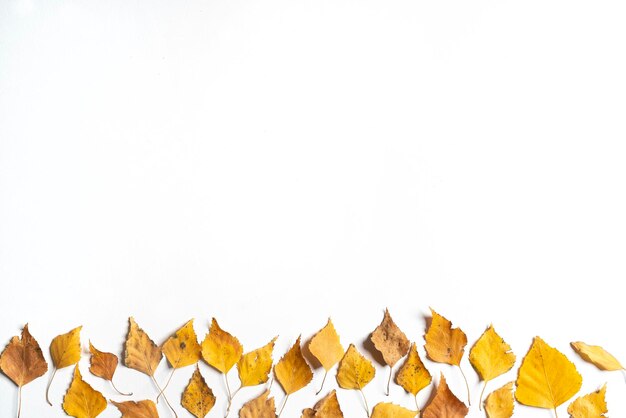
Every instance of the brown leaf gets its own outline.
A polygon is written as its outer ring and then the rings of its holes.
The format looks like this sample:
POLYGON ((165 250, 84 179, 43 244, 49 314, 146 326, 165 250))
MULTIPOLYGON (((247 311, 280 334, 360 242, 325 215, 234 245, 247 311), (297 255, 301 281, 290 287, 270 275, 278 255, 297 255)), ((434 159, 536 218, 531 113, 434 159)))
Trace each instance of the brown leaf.
POLYGON ((395 323, 390 315, 388 309, 386 309, 381 324, 375 329, 371 335, 371 340, 375 347, 382 355, 385 362, 388 366, 392 367, 403 357, 407 354, 410 346, 410 342, 406 336, 395 323))
POLYGON ((113 377, 119 361, 117 356, 115 354, 98 350, 91 342, 89 342, 90 358, 90 366, 89 371, 94 375, 110 382, 115 391, 124 396, 129 396, 133 393, 124 393, 118 390, 113 381, 113 377))
POLYGON ((303 411, 302 418, 343 418, 343 414, 340 407, 335 390, 333 390, 323 398, 318 401, 313 408, 308 408, 303 411))
POLYGON ((16 336, 13 337, 0 356, 0 367, 3 373, 9 377, 18 387, 22 387, 37 378, 45 374, 48 370, 48 366, 45 360, 41 349, 38 343, 29 332, 27 323, 22 330, 21 338, 16 336))
POLYGON ((466 417, 469 412, 469 410, 466 405, 457 398, 450 390, 443 374, 441 374, 440 383, 437 388, 435 396, 430 403, 424 410, 422 414, 422 418, 461 418, 466 417))
POLYGON ((159 418, 156 406, 153 401, 149 400, 142 400, 137 402, 133 401, 119 402, 111 401, 112 404, 117 407, 122 414, 122 418, 159 418))
POLYGON ((269 398, 270 391, 266 389, 260 396, 245 403, 239 413, 239 418, 277 418, 274 399, 273 397, 269 398))
POLYGON ((125 345, 125 355, 124 362, 126 366, 141 372, 153 378, 156 369, 161 360, 163 355, 161 350, 147 334, 138 326, 133 317, 129 317, 129 330, 125 345))

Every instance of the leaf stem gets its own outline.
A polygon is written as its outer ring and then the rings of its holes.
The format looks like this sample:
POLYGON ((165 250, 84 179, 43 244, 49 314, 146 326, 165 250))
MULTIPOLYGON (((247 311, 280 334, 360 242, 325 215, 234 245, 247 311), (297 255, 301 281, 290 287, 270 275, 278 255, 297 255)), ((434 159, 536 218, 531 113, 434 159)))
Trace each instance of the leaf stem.
POLYGON ((370 412, 367 400, 362 390, 362 389, 358 388, 360 389, 358 389, 362 396, 364 402, 364 406, 367 414, 367 417, 370 418, 370 412))
MULTIPOLYGON (((166 403, 170 409, 173 413, 175 417, 176 418, 178 418, 178 416, 176 412, 169 402, 166 395, 164 394, 163 393, 163 397, 166 403)), ((163 392, 163 391, 156 380, 153 375, 150 376, 157 389, 161 392, 163 392)))
POLYGON ((554 408, 555 418, 558 418, 557 408, 556 407, 554 408))
POLYGON ((317 396, 322 391, 328 372, 328 370, 326 370, 320 387, 318 391, 317 391, 315 395, 317 396))
POLYGON ((483 398, 485 390, 487 386, 487 381, 485 381, 483 387, 483 388, 480 395, 479 402, 479 410, 482 411, 483 398))
POLYGON ((20 385, 18 389, 18 403, 17 414, 17 418, 20 418, 21 411, 22 395, 22 386, 20 385))
POLYGON ((387 386, 386 396, 389 396, 390 392, 390 384, 392 377, 392 372, 393 370, 391 366, 389 366, 389 375, 388 379, 387 386))
POLYGON ((176 370, 177 369, 173 368, 171 373, 165 385, 157 397, 157 404, 159 400, 165 389, 167 389, 168 386, 172 378, 174 373, 176 370))
POLYGON ((132 396, 133 394, 132 392, 128 393, 121 392, 115 385, 112 379, 110 381, 111 385, 115 391, 119 394, 123 396, 132 396))
POLYGON ((459 364, 457 367, 458 367, 464 379, 467 391, 468 405, 471 406, 470 391, 469 385, 466 377, 462 369, 459 364))
POLYGON ((281 418, 280 417, 284 409, 286 404, 289 397, 289 394, 287 394, 283 401, 282 405, 279 412, 277 416, 277 418, 281 418))
POLYGON ((54 378, 58 368, 54 367, 53 370, 50 380, 49 379, 48 384, 46 390, 46 399, 47 403, 51 406, 53 406, 49 399, 49 390, 52 382, 54 378))
POLYGON ((229 401, 232 401, 232 396, 229 384, 228 378, 228 374, 226 373, 224 373, 224 376, 227 390, 228 396, 229 401))
POLYGON ((229 399, 226 413, 224 417, 225 418, 227 418, 230 412, 231 406, 232 406, 232 402, 234 398, 239 391, 242 387, 241 385, 240 387, 236 389, 233 393, 231 398, 229 399))
POLYGON ((417 414, 415 415, 421 415, 421 411, 418 404, 417 397, 417 393, 416 395, 415 393, 414 398, 416 409, 417 414))

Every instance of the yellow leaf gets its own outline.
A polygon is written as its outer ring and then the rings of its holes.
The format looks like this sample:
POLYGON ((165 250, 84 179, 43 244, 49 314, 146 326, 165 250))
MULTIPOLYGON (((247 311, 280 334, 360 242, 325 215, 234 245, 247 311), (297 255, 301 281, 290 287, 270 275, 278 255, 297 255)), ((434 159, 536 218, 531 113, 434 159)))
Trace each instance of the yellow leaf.
POLYGON ((488 418, 509 418, 513 415, 514 407, 513 386, 513 382, 510 382, 488 395, 485 401, 485 408, 488 418))
POLYGON ((53 339, 50 345, 50 350, 53 366, 52 376, 48 383, 46 391, 46 399, 49 404, 52 405, 49 399, 49 390, 57 370, 76 364, 81 359, 80 332, 83 326, 79 326, 64 334, 59 335, 53 339))
POLYGON ((586 361, 591 363, 601 370, 608 371, 615 371, 624 370, 624 368, 616 358, 601 347, 597 346, 588 345, 583 342, 572 342, 571 345, 574 350, 586 361))
POLYGON ((313 408, 308 408, 303 411, 302 418, 343 418, 343 414, 341 410, 335 390, 333 390, 323 398, 318 401, 313 408))
POLYGON ((417 415, 418 411, 413 411, 397 405, 390 403, 386 403, 382 402, 375 405, 372 413, 371 418, 413 418, 417 415))
POLYGON ((225 374, 235 365, 240 358, 243 352, 243 348, 238 339, 229 333, 220 328, 215 318, 213 318, 209 331, 202 343, 201 353, 205 361, 210 365, 225 374))
POLYGON ((425 367, 417 351, 415 344, 412 344, 410 348, 409 353, 404 363, 399 370, 396 376, 396 382, 408 392, 416 396, 419 392, 430 384, 432 380, 431 374, 429 372, 425 367))
POLYGON ((445 378, 442 373, 440 380, 440 384, 437 388, 435 396, 430 403, 424 410, 422 414, 422 418, 463 418, 468 414, 469 410, 466 405, 462 402, 450 391, 445 378))
POLYGON ((95 348, 90 341, 89 343, 90 357, 90 366, 89 371, 94 375, 102 378, 111 382, 111 384, 118 393, 125 396, 129 396, 133 393, 127 394, 123 393, 118 390, 113 382, 113 377, 119 361, 117 356, 108 352, 103 352, 95 348))
POLYGON ((95 390, 87 383, 83 380, 77 365, 75 366, 73 379, 70 386, 67 391, 63 401, 63 410, 70 416, 77 418, 96 418, 100 413, 106 409, 107 401, 101 393, 95 390))
POLYGON ((594 392, 580 397, 570 404, 567 410, 571 417, 572 418, 604 418, 608 412, 607 405, 605 400, 606 390, 606 384, 602 388, 594 392))
POLYGON ((358 352, 354 345, 351 343, 339 365, 337 373, 337 381, 340 387, 344 389, 361 390, 374 378, 375 373, 375 369, 371 362, 358 352))
POLYGON ((38 342, 31 336, 27 323, 23 329, 20 337, 14 335, 0 356, 0 370, 7 376, 20 388, 46 373, 48 369, 48 367, 38 342))
POLYGON ((239 413, 239 418, 277 418, 275 408, 274 398, 269 398, 269 390, 265 390, 260 396, 245 403, 239 413))
POLYGON ((142 400, 137 402, 133 401, 119 402, 111 401, 112 404, 118 408, 122 415, 122 418, 159 418, 155 403, 150 400, 142 400))
POLYGON ((340 342, 340 338, 336 331, 330 318, 329 317, 327 324, 313 336, 309 344, 309 350, 315 357, 326 371, 329 371, 333 366, 339 362, 343 356, 344 350, 340 342))
POLYGON ((196 334, 193 325, 193 318, 182 327, 163 344, 162 350, 170 365, 175 369, 180 368, 194 364, 199 361, 201 354, 201 348, 198 343, 196 334))
POLYGON ((459 366, 464 353, 464 348, 467 343, 467 338, 464 332, 458 328, 452 328, 451 322, 436 312, 431 307, 432 319, 431 324, 425 336, 426 343, 425 348, 428 356, 432 361, 459 366))
POLYGON ((242 387, 259 385, 268 381, 273 361, 272 354, 277 337, 274 337, 269 343, 264 346, 243 355, 239 360, 237 364, 238 373, 241 384, 242 387))
POLYGON ((212 391, 201 374, 197 364, 196 368, 190 380, 183 393, 182 400, 182 406, 197 418, 204 418, 215 405, 216 399, 212 391))
POLYGON ((525 405, 542 408, 555 409, 576 394, 582 386, 582 378, 573 363, 568 360, 566 356, 554 348, 549 346, 540 337, 535 337, 533 342, 520 367, 516 384, 517 388, 515 394, 517 401, 525 405))
POLYGON ((156 369, 162 358, 162 351, 136 323, 133 317, 129 317, 129 330, 125 344, 125 355, 124 362, 126 366, 141 372, 153 378, 156 369))
POLYGON ((371 340, 377 350, 381 353, 386 364, 392 367, 396 364, 398 360, 405 356, 409 349, 410 343, 406 336, 395 323, 390 315, 388 309, 386 309, 381 324, 371 333, 371 340))
POLYGON ((299 390, 309 384, 312 379, 313 375, 310 367, 304 358, 301 351, 300 336, 295 343, 285 355, 280 360, 274 367, 274 371, 277 379, 287 395, 289 395, 299 390))

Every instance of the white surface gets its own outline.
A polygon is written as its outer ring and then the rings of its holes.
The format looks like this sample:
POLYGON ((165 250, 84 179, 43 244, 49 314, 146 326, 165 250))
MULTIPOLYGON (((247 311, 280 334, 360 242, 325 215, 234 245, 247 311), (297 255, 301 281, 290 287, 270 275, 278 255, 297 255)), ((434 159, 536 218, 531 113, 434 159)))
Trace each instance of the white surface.
MULTIPOLYGON (((279 358, 300 333, 307 339, 332 316, 345 344, 362 342, 379 322, 386 306, 411 339, 422 343, 424 316, 431 305, 466 331, 472 344, 491 321, 521 358, 537 334, 575 360, 584 377, 585 394, 607 381, 611 417, 626 416, 624 376, 600 372, 576 359, 567 343, 576 339, 601 344, 626 362, 623 320, 626 238, 626 126, 625 3, 618 1, 262 1, 58 1, 8 0, 0 2, 0 303, 0 338, 3 344, 27 322, 46 351, 51 338, 83 323, 83 340, 120 353, 129 314, 159 343, 192 316, 202 338, 213 315, 250 350, 280 333, 275 355, 279 358)), ((72 372, 59 371, 51 391, 54 409, 44 403, 45 376, 24 389, 24 417, 63 417, 59 404, 72 372)), ((139 398, 156 396, 146 376, 122 367, 116 382, 139 398)), ((316 372, 314 383, 290 399, 283 417, 299 417, 300 409, 313 405, 322 373, 316 372)), ((16 389, 4 376, 0 380, 0 417, 14 416, 16 389)), ((365 417, 357 392, 338 392, 347 418, 365 417)), ((453 390, 464 400, 464 387, 456 370, 428 362, 432 374, 444 371, 453 390)), ((202 367, 220 401, 210 417, 223 414, 224 388, 218 374, 202 367)), ((365 391, 372 405, 383 399, 384 369, 365 391)), ((175 403, 192 370, 179 371, 167 393, 175 403)), ((111 397, 105 382, 90 375, 82 362, 85 379, 111 397)), ((410 407, 413 401, 395 385, 392 400, 410 407)), ((477 398, 479 382, 465 359, 463 364, 477 398)), ((519 408, 518 416, 550 416, 550 412, 519 408)), ((260 387, 240 392, 240 401, 258 395, 260 387)), ((516 376, 511 372, 489 386, 493 389, 516 376)), ((157 377, 163 382, 169 370, 162 364, 157 377)), ((111 406, 101 417, 119 416, 111 406)), ((483 416, 473 404, 471 417, 483 416)), ((277 402, 283 393, 274 385, 277 402)))

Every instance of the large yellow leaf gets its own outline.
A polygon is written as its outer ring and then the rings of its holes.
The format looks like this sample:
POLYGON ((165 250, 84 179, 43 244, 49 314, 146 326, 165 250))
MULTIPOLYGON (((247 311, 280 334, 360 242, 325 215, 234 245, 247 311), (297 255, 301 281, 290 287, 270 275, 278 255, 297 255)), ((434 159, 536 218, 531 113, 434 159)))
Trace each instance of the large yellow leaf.
POLYGON ((299 390, 309 384, 312 379, 313 375, 310 367, 302 355, 301 349, 300 336, 295 343, 285 355, 280 360, 274 367, 276 378, 284 390, 287 396, 299 390))
POLYGON ((375 377, 375 369, 371 362, 362 355, 361 355, 353 344, 350 345, 345 354, 340 362, 337 373, 337 381, 340 387, 344 389, 361 390, 375 377))
POLYGON ((308 408, 303 411, 301 418, 343 418, 344 416, 341 410, 335 390, 332 390, 331 392, 317 402, 313 408, 308 408))
POLYGON ((437 388, 435 396, 422 413, 422 418, 462 418, 468 415, 469 410, 466 405, 455 396, 448 387, 445 377, 441 374, 440 382, 437 388))
POLYGON ((259 385, 268 381, 273 362, 272 354, 277 337, 274 337, 269 343, 264 346, 243 355, 239 360, 237 364, 238 373, 241 384, 242 387, 259 385))
POLYGON ((107 352, 103 352, 94 347, 90 340, 89 345, 90 355, 90 366, 89 371, 96 376, 97 376, 109 381, 114 389, 121 395, 128 396, 132 395, 132 393, 127 394, 119 391, 113 382, 113 377, 119 361, 117 356, 115 354, 107 352))
POLYGON ((586 361, 591 363, 601 370, 608 371, 615 371, 624 370, 624 368, 614 356, 601 347, 589 345, 583 342, 572 342, 571 345, 574 350, 586 361))
POLYGON ((229 333, 220 328, 215 318, 213 318, 209 331, 202 343, 201 350, 202 356, 207 363, 221 372, 225 374, 238 362, 243 352, 243 348, 238 339, 229 333))
POLYGON ((371 418, 414 418, 418 412, 410 410, 401 406, 396 405, 392 403, 387 403, 381 402, 374 406, 371 418))
POLYGON ((76 418, 96 418, 100 413, 106 409, 107 401, 101 393, 95 390, 87 383, 82 378, 78 366, 75 366, 73 379, 70 386, 67 391, 63 401, 63 409, 67 414, 76 418))
POLYGON ((193 318, 166 340, 162 347, 162 351, 172 368, 176 369, 195 364, 198 362, 201 356, 201 348, 198 343, 196 334, 193 325, 193 318))
POLYGON ((82 326, 73 329, 67 333, 56 336, 52 341, 50 345, 50 350, 53 366, 52 375, 48 382, 46 390, 46 400, 51 406, 52 404, 49 399, 49 390, 57 370, 76 364, 81 359, 80 333, 82 326))
POLYGON ((514 407, 513 386, 513 382, 510 382, 488 395, 485 401, 485 408, 488 418, 509 418, 513 415, 514 407))
POLYGON ((204 418, 215 405, 216 399, 212 391, 201 374, 197 365, 196 368, 188 384, 184 390, 182 397, 182 406, 197 418, 204 418))
POLYGON ((549 346, 540 337, 535 337, 533 342, 520 367, 516 384, 517 388, 515 394, 517 401, 525 405, 543 408, 555 409, 573 396, 580 390, 582 383, 582 378, 573 363, 568 360, 566 356, 554 348, 549 346))
POLYGON ((137 402, 133 401, 119 402, 111 401, 112 404, 117 407, 121 414, 122 414, 122 418, 159 418, 155 403, 150 400, 142 400, 137 402))
POLYGON ((602 388, 594 392, 580 397, 570 404, 567 410, 571 417, 572 418, 605 418, 608 411, 607 405, 605 400, 606 390, 606 384, 602 388))
POLYGON ((273 397, 269 398, 270 391, 268 389, 258 397, 249 401, 243 405, 239 413, 239 418, 277 418, 274 399, 273 397))
POLYGON ((329 371, 333 366, 339 362, 343 356, 344 350, 340 342, 340 338, 330 318, 329 317, 327 324, 313 336, 309 344, 309 350, 315 357, 326 371, 329 371))
POLYGON ((133 317, 129 317, 129 330, 125 344, 125 353, 124 362, 126 366, 141 372, 151 377, 153 377, 157 367, 161 360, 163 355, 161 350, 147 334, 138 326, 133 317))
POLYGON ((426 343, 425 348, 428 356, 432 361, 459 366, 464 353, 464 349, 467 343, 467 338, 464 332, 458 328, 452 328, 451 322, 439 314, 431 308, 432 317, 432 321, 425 336, 426 343))
POLYGON ((405 361, 398 371, 396 378, 396 382, 408 392, 416 396, 419 392, 430 384, 432 380, 431 374, 429 372, 425 367, 417 351, 415 343, 413 343, 410 348, 409 353, 405 361))

